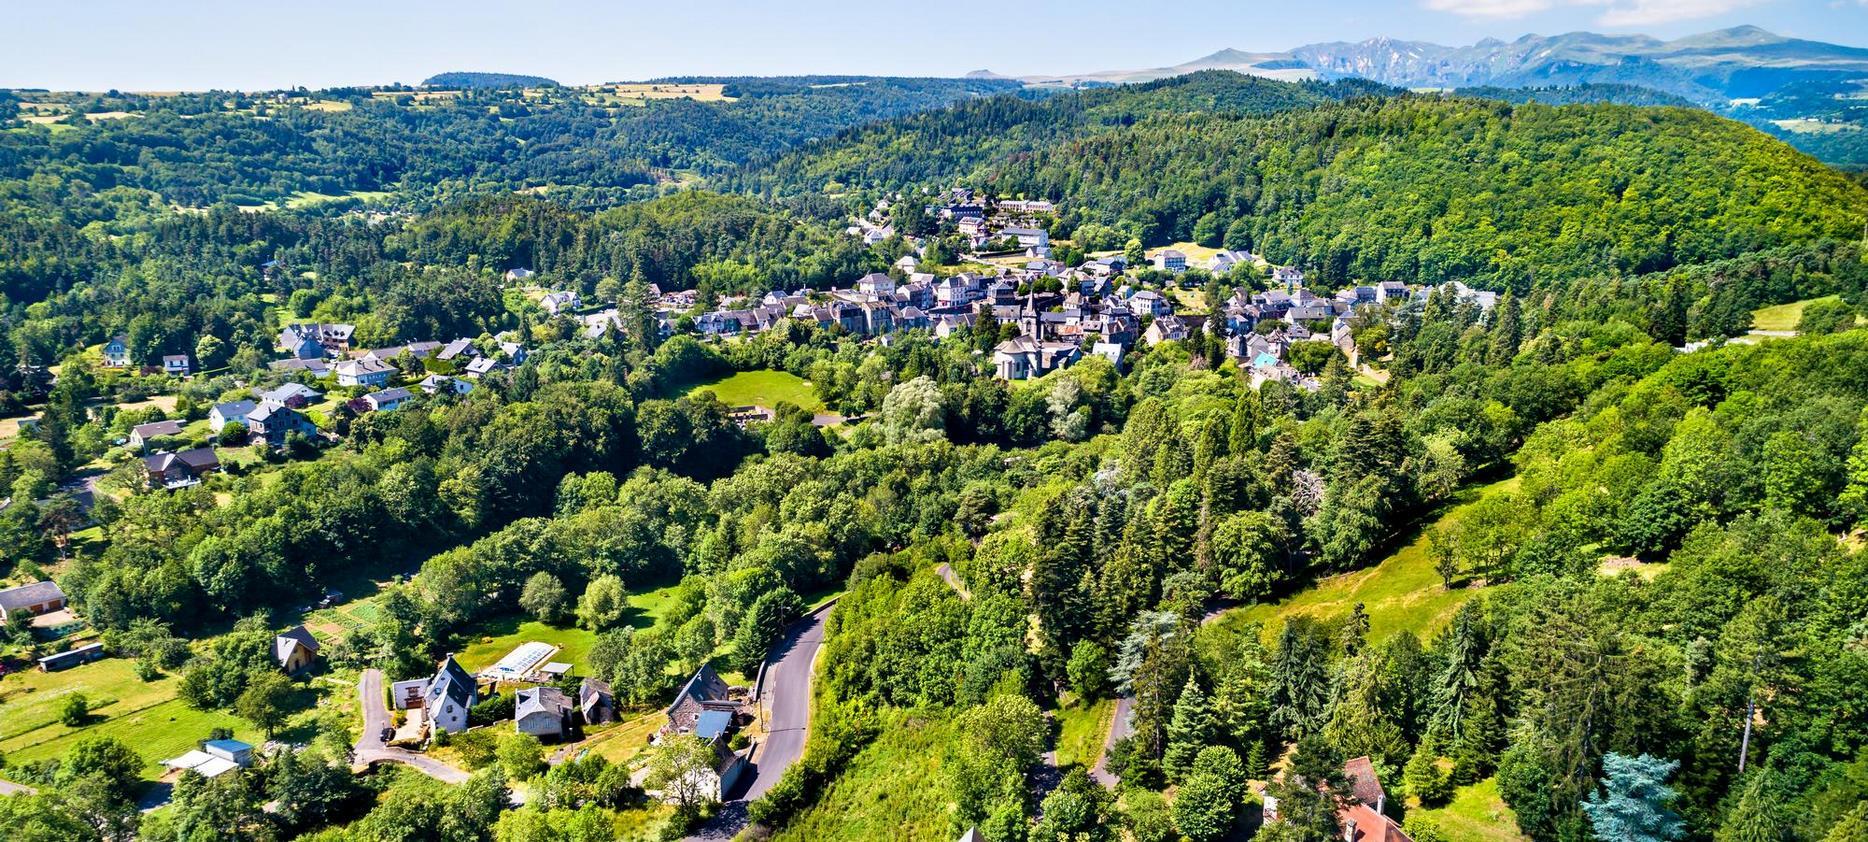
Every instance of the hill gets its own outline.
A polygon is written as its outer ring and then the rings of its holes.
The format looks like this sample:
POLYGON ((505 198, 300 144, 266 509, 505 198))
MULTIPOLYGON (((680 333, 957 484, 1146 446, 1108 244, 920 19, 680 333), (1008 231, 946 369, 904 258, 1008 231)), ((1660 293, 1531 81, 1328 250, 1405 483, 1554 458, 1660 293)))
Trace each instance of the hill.
POLYGON ((454 71, 437 74, 421 82, 422 87, 439 88, 490 88, 557 87, 559 83, 546 77, 520 74, 485 72, 454 71))

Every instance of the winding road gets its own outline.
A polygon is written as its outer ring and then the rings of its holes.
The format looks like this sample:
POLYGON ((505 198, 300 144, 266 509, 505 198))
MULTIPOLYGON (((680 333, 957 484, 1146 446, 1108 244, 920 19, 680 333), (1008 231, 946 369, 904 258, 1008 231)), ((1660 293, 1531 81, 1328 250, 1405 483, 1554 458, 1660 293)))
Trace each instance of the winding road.
POLYGON ((716 815, 687 839, 691 840, 730 840, 747 824, 746 805, 766 794, 787 768, 801 759, 807 741, 816 657, 823 643, 825 620, 834 602, 821 607, 790 627, 768 656, 758 697, 765 723, 765 735, 754 754, 750 768, 743 772, 734 792, 716 815))
POLYGON ((464 783, 470 778, 469 773, 421 753, 386 745, 380 738, 382 729, 390 726, 392 720, 386 705, 381 670, 371 668, 363 671, 358 684, 359 700, 363 715, 363 732, 353 749, 353 771, 362 771, 372 765, 382 762, 402 763, 438 780, 452 784, 464 783))

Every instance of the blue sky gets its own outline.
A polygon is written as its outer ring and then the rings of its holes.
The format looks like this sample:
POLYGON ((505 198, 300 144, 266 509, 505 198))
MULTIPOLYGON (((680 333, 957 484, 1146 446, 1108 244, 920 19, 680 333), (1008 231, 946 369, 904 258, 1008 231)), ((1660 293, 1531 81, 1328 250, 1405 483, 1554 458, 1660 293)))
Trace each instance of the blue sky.
POLYGON ((1005 74, 1060 73, 1173 65, 1226 47, 1270 51, 1325 40, 1356 40, 1379 35, 1463 45, 1481 38, 1587 30, 1672 37, 1744 23, 1795 36, 1868 47, 1868 0, 1310 0, 1304 3, 1258 0, 1019 0, 1012 2, 740 0, 428 2, 333 0, 289 4, 272 0, 15 0, 4 16, 7 48, 0 52, 0 87, 153 90, 413 83, 443 70, 492 70, 546 75, 570 84, 682 75, 758 75, 826 73, 950 76, 985 67, 1005 74))

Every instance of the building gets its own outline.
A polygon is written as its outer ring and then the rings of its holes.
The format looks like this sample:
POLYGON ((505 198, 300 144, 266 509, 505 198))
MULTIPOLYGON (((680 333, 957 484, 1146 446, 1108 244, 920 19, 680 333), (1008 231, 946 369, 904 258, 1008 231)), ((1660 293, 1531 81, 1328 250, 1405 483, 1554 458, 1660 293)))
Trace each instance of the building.
POLYGON ((994 350, 993 359, 996 377, 1007 380, 1019 380, 1038 377, 1076 362, 1081 356, 1080 346, 1074 343, 1040 341, 1028 336, 1020 336, 1000 343, 994 350))
POLYGON ((285 405, 262 402, 248 414, 246 423, 250 432, 273 446, 283 446, 289 433, 297 432, 308 437, 317 436, 317 425, 302 413, 285 405))
POLYGON ((445 391, 464 396, 473 390, 474 384, 466 380, 451 377, 446 375, 430 374, 418 384, 419 388, 428 395, 434 395, 445 391))
POLYGON ((363 358, 339 363, 335 368, 340 386, 351 387, 381 387, 386 386, 395 372, 394 367, 382 361, 370 358, 363 358))
POLYGON ((179 420, 165 420, 136 425, 132 427, 127 440, 131 446, 139 450, 145 448, 151 440, 161 437, 175 436, 180 434, 184 426, 179 420))
POLYGON ((129 350, 126 336, 118 335, 111 338, 103 347, 103 364, 107 367, 124 367, 129 365, 129 350))
POLYGON ((236 769, 249 767, 252 763, 253 747, 245 742, 229 739, 204 741, 199 749, 190 751, 176 758, 163 761, 163 765, 173 772, 191 771, 206 778, 214 778, 236 769))
POLYGON ((478 687, 474 680, 450 654, 442 662, 424 694, 422 708, 426 725, 431 735, 436 731, 459 733, 468 728, 468 711, 478 700, 478 687))
POLYGON ((700 717, 707 712, 724 712, 730 716, 738 710, 738 703, 729 698, 729 687, 708 664, 704 664, 681 688, 674 700, 665 711, 668 721, 659 733, 666 735, 697 732, 700 717))
POLYGON ((528 268, 519 267, 509 270, 504 276, 507 281, 523 281, 537 274, 528 268))
POLYGON ((1155 318, 1143 335, 1144 341, 1151 346, 1167 341, 1186 341, 1191 333, 1185 322, 1176 315, 1164 315, 1155 318))
MULTIPOLYGON (((1364 756, 1347 761, 1343 770, 1350 783, 1350 797, 1342 801, 1336 812, 1343 842, 1413 842, 1412 837, 1402 830, 1401 826, 1385 814, 1386 796, 1369 757, 1364 756)), ((1263 807, 1264 821, 1270 822, 1279 820, 1277 799, 1267 795, 1263 807)))
POLYGON ((12 622, 17 618, 34 616, 61 610, 66 607, 66 596, 54 581, 45 580, 0 590, 0 622, 12 622))
POLYGON ((340 324, 305 323, 284 326, 277 339, 277 348, 299 359, 318 359, 331 352, 349 349, 355 329, 354 325, 340 324))
POLYGON ((143 461, 149 484, 153 488, 165 488, 172 489, 198 484, 204 476, 218 470, 220 466, 216 453, 210 446, 177 452, 161 452, 145 457, 143 461))
POLYGON ((100 642, 94 642, 62 652, 40 658, 37 662, 39 669, 44 672, 58 671, 102 659, 105 655, 104 645, 100 642))
POLYGON ((246 424, 248 415, 259 406, 254 400, 242 400, 215 404, 209 411, 210 429, 217 434, 229 423, 246 424))
POLYGON ((559 291, 548 293, 540 299, 540 306, 550 315, 555 316, 575 309, 580 306, 580 296, 574 291, 559 291))
POLYGON ((393 411, 413 399, 412 393, 406 387, 394 387, 365 395, 362 399, 373 411, 393 411))
POLYGON ((515 694, 514 724, 517 733, 528 734, 544 739, 563 740, 570 734, 572 705, 568 696, 556 687, 543 686, 522 689, 515 694))
POLYGON ((295 409, 302 409, 323 398, 322 393, 300 383, 285 383, 275 388, 257 393, 261 401, 276 403, 295 409))
POLYGON ((189 356, 185 355, 166 355, 162 357, 162 369, 164 374, 178 376, 188 376, 191 372, 191 364, 189 356))
POLYGON ((581 719, 585 725, 611 722, 616 720, 616 709, 612 691, 609 683, 593 678, 583 678, 578 693, 578 703, 581 719))
POLYGON ((276 636, 274 646, 275 659, 283 671, 289 675, 299 673, 309 668, 315 661, 321 646, 303 625, 298 625, 276 636))
POLYGON ((1154 255, 1152 262, 1156 268, 1163 271, 1176 273, 1183 272, 1187 269, 1187 255, 1179 250, 1170 248, 1161 250, 1154 255))
POLYGON ((467 364, 465 371, 466 376, 474 380, 501 369, 505 366, 493 357, 477 357, 467 364))

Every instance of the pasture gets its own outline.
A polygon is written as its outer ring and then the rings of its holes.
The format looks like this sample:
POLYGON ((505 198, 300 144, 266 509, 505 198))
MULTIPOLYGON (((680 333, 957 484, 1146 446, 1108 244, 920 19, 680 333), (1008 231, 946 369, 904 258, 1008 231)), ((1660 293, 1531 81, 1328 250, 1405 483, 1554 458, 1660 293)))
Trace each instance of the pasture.
POLYGON ((740 372, 709 382, 690 385, 683 390, 683 395, 703 391, 711 391, 719 401, 729 406, 757 405, 772 408, 782 401, 790 402, 810 412, 823 412, 826 406, 816 396, 809 382, 787 372, 770 370, 740 372))

